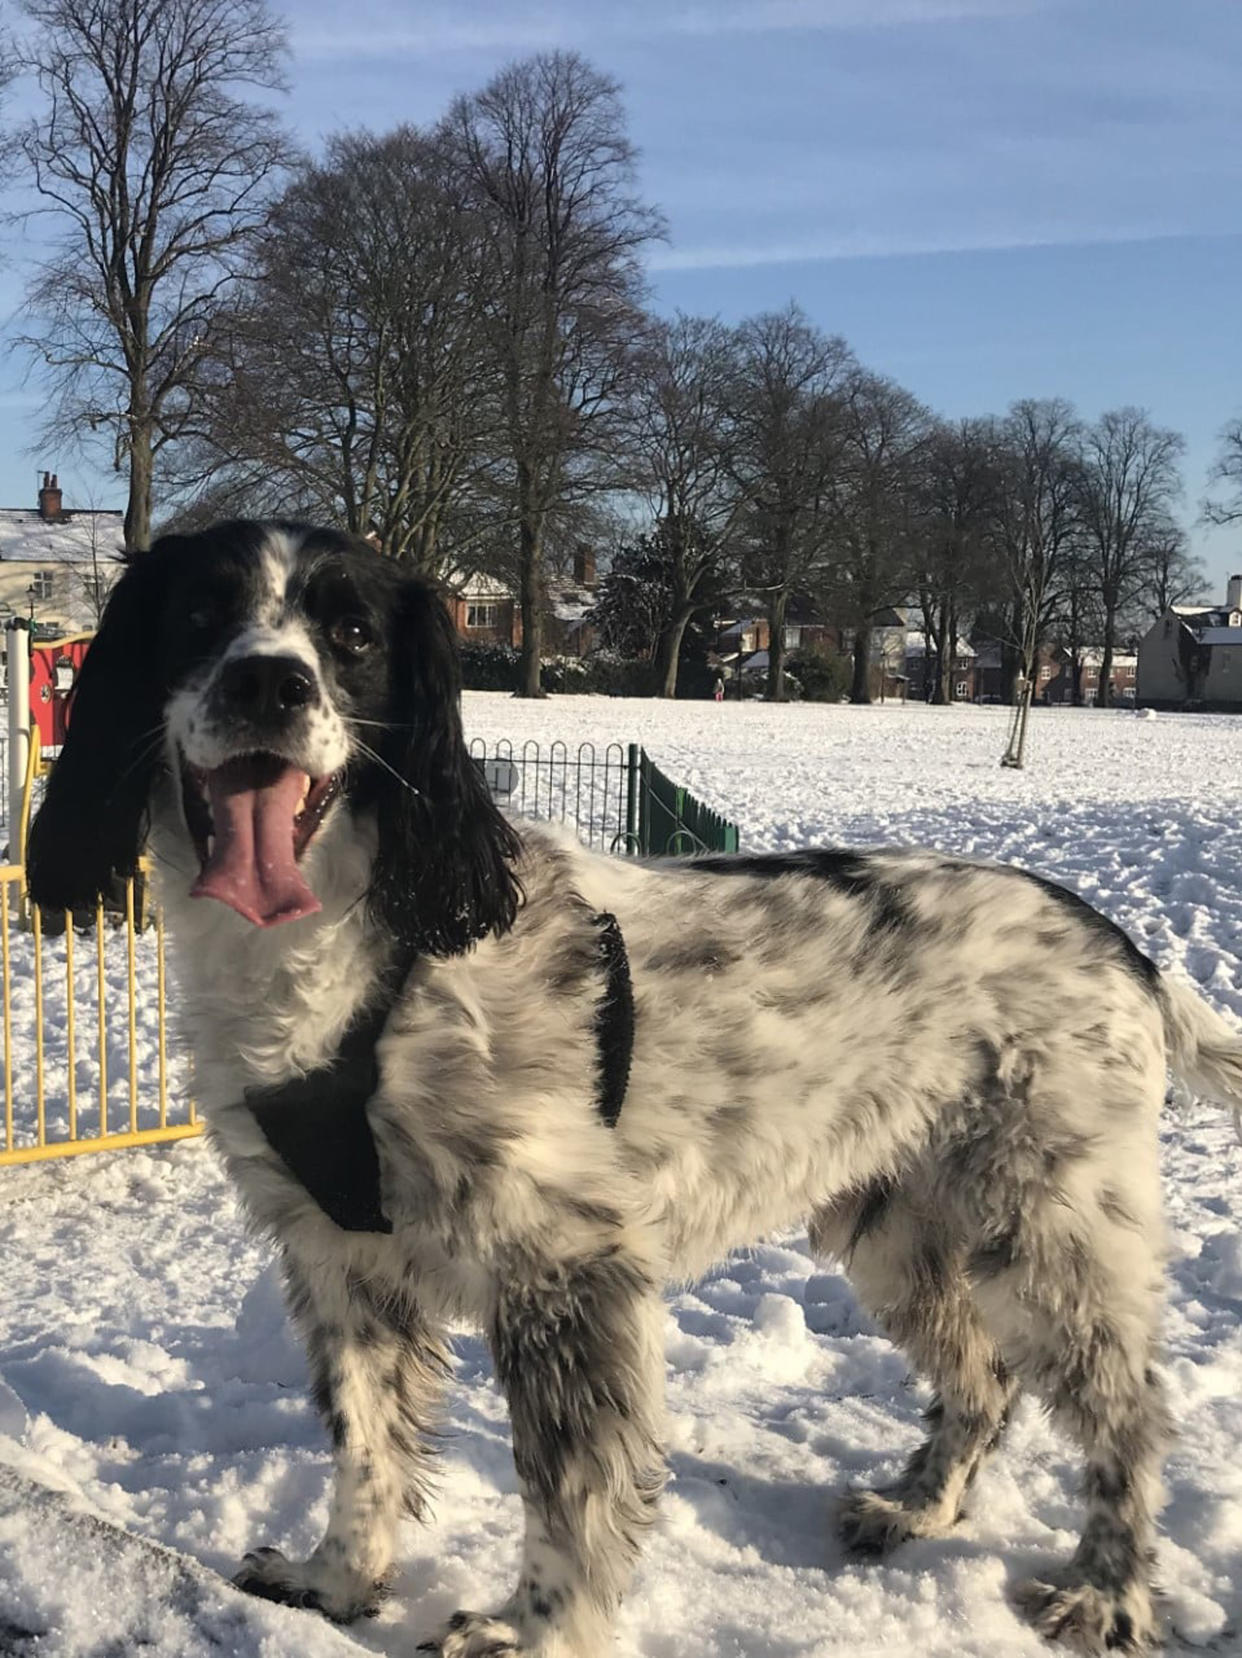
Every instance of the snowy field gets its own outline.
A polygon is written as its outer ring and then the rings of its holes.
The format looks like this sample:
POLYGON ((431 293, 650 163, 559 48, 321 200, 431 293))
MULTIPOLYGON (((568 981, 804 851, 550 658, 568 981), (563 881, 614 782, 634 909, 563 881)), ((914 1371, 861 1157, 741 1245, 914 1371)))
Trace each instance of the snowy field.
MULTIPOLYGON (((282 1315, 265 1248, 247 1237, 207 1147, 194 1141, 156 1153, 126 1152, 0 1173, 0 1261, 0 1654, 105 1658, 272 1658, 375 1653, 406 1658, 456 1605, 490 1605, 505 1591, 515 1560, 521 1519, 504 1412, 481 1341, 460 1337, 434 1523, 404 1530, 395 1596, 377 1621, 338 1631, 315 1616, 245 1599, 222 1582, 246 1548, 269 1541, 297 1555, 313 1547, 325 1522, 330 1458, 282 1315)), ((845 1487, 891 1479, 918 1438, 923 1391, 857 1308, 846 1281, 817 1267, 798 1234, 768 1241, 671 1297, 667 1342, 671 1485, 635 1587, 622 1613, 619 1652, 649 1658, 802 1658, 914 1653, 923 1658, 1016 1658, 1048 1652, 1007 1607, 1006 1586, 1073 1548, 1079 1517, 1074 1453, 1025 1402, 951 1539, 910 1543, 881 1567, 845 1561, 828 1527, 830 1499, 845 1487)), ((573 697, 533 705, 483 693, 466 698, 470 736, 641 742, 668 773, 739 823, 749 851, 823 843, 916 843, 1017 863, 1067 883, 1122 924, 1161 965, 1187 973, 1218 1006, 1242 1021, 1242 720, 1061 711, 1035 713, 1028 771, 1003 772, 1004 709, 659 704, 573 697)), ((1242 1654, 1242 1150, 1215 1107, 1170 1108, 1163 1126, 1170 1230, 1167 1372, 1180 1436, 1171 1453, 1159 1564, 1171 1648, 1242 1654)))

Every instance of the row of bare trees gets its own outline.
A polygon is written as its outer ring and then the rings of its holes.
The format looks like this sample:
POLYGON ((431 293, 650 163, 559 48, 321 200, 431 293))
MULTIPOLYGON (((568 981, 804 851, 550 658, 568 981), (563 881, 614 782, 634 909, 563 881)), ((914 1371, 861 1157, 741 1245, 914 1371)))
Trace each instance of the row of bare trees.
MULTIPOLYGON (((768 694, 784 695, 784 629, 792 608, 815 603, 851 633, 854 695, 867 697, 871 628, 889 606, 919 601, 945 697, 957 636, 982 616, 1008 644, 1012 682, 1030 681, 1036 643, 1055 629, 1074 651, 1102 640, 1105 696, 1110 656, 1137 608, 1177 595, 1193 577, 1173 514, 1182 441, 1130 408, 1086 425, 1060 400, 1017 402, 1006 416, 947 424, 791 306, 732 327, 705 317, 654 318, 645 308, 643 256, 664 225, 639 194, 618 86, 573 53, 547 53, 508 67, 479 91, 457 97, 434 127, 335 138, 317 160, 297 155, 266 100, 283 85, 285 38, 264 0, 24 0, 30 31, 12 66, 36 83, 36 110, 9 135, 52 235, 30 286, 27 344, 50 384, 47 438, 104 441, 128 482, 127 545, 147 543, 155 488, 185 516, 256 510, 311 514, 376 537, 389 553, 431 571, 484 569, 511 582, 523 609, 522 690, 537 695, 547 572, 571 545, 646 515, 643 596, 657 686, 672 695, 686 627, 731 594, 763 607, 772 626, 768 694)), ((1219 516, 1242 513, 1242 446, 1234 429, 1221 452, 1219 516)))
POLYGON ((639 453, 659 538, 644 549, 644 568, 665 594, 654 650, 660 689, 672 694, 679 640, 694 612, 724 592, 746 593, 764 608, 769 624, 768 695, 783 696, 785 626, 792 605, 833 618, 852 637, 854 698, 868 697, 873 624, 889 609, 915 600, 926 622, 936 700, 948 700, 956 641, 982 618, 1007 645, 1010 686, 1032 679, 1037 644, 1054 635, 1067 645, 1080 684, 1083 648, 1103 643, 1105 697, 1116 643, 1141 615, 1183 596, 1198 578, 1175 520, 1181 439, 1132 407, 1112 411, 1088 425, 1062 400, 1022 400, 1003 417, 949 423, 936 418, 905 389, 859 364, 841 339, 822 334, 793 306, 728 328, 707 319, 682 317, 650 326, 636 386, 639 453))

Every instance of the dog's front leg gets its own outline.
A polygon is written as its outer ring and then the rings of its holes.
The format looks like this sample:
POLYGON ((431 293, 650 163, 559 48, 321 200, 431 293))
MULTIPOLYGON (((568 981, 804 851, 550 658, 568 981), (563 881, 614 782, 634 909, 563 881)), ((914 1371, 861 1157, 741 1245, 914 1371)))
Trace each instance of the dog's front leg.
POLYGON ((660 1444, 663 1394, 662 1304, 651 1274, 621 1247, 610 1247, 571 1263, 516 1261, 498 1289, 491 1328, 496 1367, 509 1402, 516 1465, 523 1487, 526 1527, 518 1585, 506 1605, 493 1615, 458 1613, 431 1650, 450 1658, 489 1658, 503 1654, 534 1654, 541 1658, 601 1658, 609 1648, 612 1617, 629 1580, 665 1476, 660 1444))
POLYGON ((273 1547, 247 1554, 233 1582, 250 1593, 291 1604, 313 1607, 340 1623, 376 1613, 388 1583, 398 1522, 404 1508, 421 1513, 427 1485, 426 1433, 437 1408, 446 1355, 417 1306, 399 1286, 388 1288, 345 1267, 316 1261, 313 1272, 288 1256, 285 1263, 290 1309, 306 1343, 314 1396, 333 1436, 335 1477, 328 1525, 323 1539, 305 1562, 291 1561, 273 1547))

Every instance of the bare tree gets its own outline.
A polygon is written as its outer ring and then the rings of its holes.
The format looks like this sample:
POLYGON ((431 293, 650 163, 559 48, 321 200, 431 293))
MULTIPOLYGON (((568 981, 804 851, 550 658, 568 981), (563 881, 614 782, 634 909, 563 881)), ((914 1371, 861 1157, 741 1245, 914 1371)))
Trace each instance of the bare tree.
POLYGON ((331 141, 323 163, 304 166, 273 210, 270 223, 255 239, 245 276, 219 334, 211 391, 191 455, 191 475, 218 501, 222 484, 247 501, 268 493, 378 539, 385 551, 425 569, 468 556, 471 538, 461 503, 477 487, 496 421, 497 395, 482 332, 489 277, 481 235, 441 143, 407 126, 382 137, 355 135, 331 141))
POLYGON ((732 464, 745 509, 742 527, 745 542, 742 572, 746 587, 764 600, 769 626, 769 658, 766 693, 769 700, 784 700, 785 629, 790 600, 813 585, 827 558, 827 517, 831 488, 842 449, 842 389, 854 362, 843 340, 822 334, 792 302, 786 309, 747 320, 737 329, 737 375, 733 393, 735 433, 732 464))
POLYGON ((1242 416, 1230 421, 1220 432, 1218 453, 1209 474, 1209 487, 1219 485, 1227 492, 1223 498, 1214 500, 1210 498, 1204 503, 1204 515, 1209 524, 1224 525, 1242 521, 1242 416))
POLYGON ((114 463, 130 479, 124 527, 126 547, 142 547, 149 540, 154 469, 162 447, 180 434, 197 399, 199 375, 218 310, 247 239, 266 212, 267 190, 290 153, 274 113, 239 96, 239 89, 281 87, 284 33, 262 0, 24 0, 31 31, 17 61, 34 76, 42 95, 41 109, 14 134, 14 146, 56 227, 57 241, 31 281, 26 302, 35 326, 22 342, 45 367, 53 393, 46 434, 82 443, 98 432, 111 437, 114 463))
POLYGON ((1005 565, 1009 592, 1007 654, 1012 667, 1009 695, 1016 708, 1002 765, 1019 768, 1024 765, 1029 711, 1034 692, 1039 644, 1047 635, 1058 592, 1058 584, 1080 528, 1079 449, 1081 426, 1073 407, 1063 399, 1025 399, 1014 404, 996 429, 1001 482, 996 499, 996 544, 1005 565))
POLYGON ((985 420, 963 420, 957 423, 939 423, 931 430, 924 445, 918 485, 918 520, 915 538, 914 571, 929 652, 932 703, 949 703, 956 642, 979 608, 1004 598, 999 589, 1001 575, 993 544, 998 476, 994 426, 985 420))
POLYGON ((656 694, 674 697, 682 642, 689 622, 706 601, 718 598, 725 573, 737 550, 737 529, 748 496, 738 485, 734 454, 736 435, 732 395, 736 381, 735 334, 718 321, 678 314, 672 321, 654 322, 638 358, 629 438, 640 483, 650 503, 658 534, 654 542, 664 566, 667 602, 660 620, 653 658, 656 694))
POLYGON ((852 702, 871 702, 871 647, 875 619, 882 611, 902 604, 915 584, 915 550, 924 446, 929 434, 929 413, 914 396, 888 378, 857 369, 848 377, 841 408, 839 448, 829 483, 825 534, 829 552, 826 580, 835 610, 853 629, 852 702))
POLYGON ((538 697, 545 577, 545 539, 550 517, 566 496, 616 469, 615 426, 642 298, 641 252, 662 230, 662 221, 633 194, 634 151, 626 135, 618 85, 574 54, 555 51, 509 66, 479 92, 455 101, 445 126, 491 249, 494 280, 489 316, 491 348, 501 381, 502 437, 523 631, 519 694, 538 697))
POLYGON ((1155 426, 1145 411, 1130 406, 1107 412, 1083 434, 1079 509, 1100 607, 1103 635, 1097 702, 1100 707, 1112 706, 1111 674, 1119 616, 1139 597, 1147 581, 1154 538, 1164 539, 1171 518, 1171 504, 1181 491, 1179 463, 1186 445, 1179 433, 1155 426))
POLYGON ((1170 517, 1162 523, 1158 520, 1150 528, 1145 563, 1145 574, 1140 600, 1146 619, 1159 618, 1170 606, 1182 603, 1205 590, 1206 577, 1202 563, 1189 552, 1186 532, 1170 517))

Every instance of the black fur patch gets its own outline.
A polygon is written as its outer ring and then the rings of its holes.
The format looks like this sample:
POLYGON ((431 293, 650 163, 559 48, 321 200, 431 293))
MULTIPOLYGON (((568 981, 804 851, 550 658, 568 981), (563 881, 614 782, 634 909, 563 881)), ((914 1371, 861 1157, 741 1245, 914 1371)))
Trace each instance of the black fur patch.
POLYGON ((869 1233, 883 1223, 895 1188, 894 1181, 882 1177, 874 1182, 863 1194, 852 1227, 848 1245, 848 1254, 852 1254, 869 1233))
POLYGON ((628 956, 621 929, 614 914, 600 913, 593 918, 599 931, 598 949, 605 968, 605 989, 596 1013, 595 1028, 598 1053, 598 1110, 608 1127, 615 1127, 624 1103, 631 1068, 635 1019, 633 989, 628 956))
POLYGON ((1037 885, 1079 922, 1119 954, 1123 966, 1154 994, 1160 983, 1159 970, 1120 927, 1075 892, 1049 879, 1029 872, 1014 871, 1037 885))
POLYGON ((376 1046, 413 962, 413 953, 405 953, 384 978, 377 998, 352 1021, 333 1060, 327 1065, 274 1087, 246 1090, 246 1102, 270 1145, 323 1211, 343 1230, 388 1233, 393 1229, 381 1206, 378 1155, 365 1109, 379 1084, 376 1046))
POLYGON ((868 854, 843 849, 813 849, 786 854, 752 855, 713 855, 694 859, 688 867, 697 872, 768 879, 796 876, 817 879, 849 898, 870 898, 872 904, 871 927, 874 932, 891 933, 901 931, 911 925, 910 911, 900 890, 884 879, 868 854))

